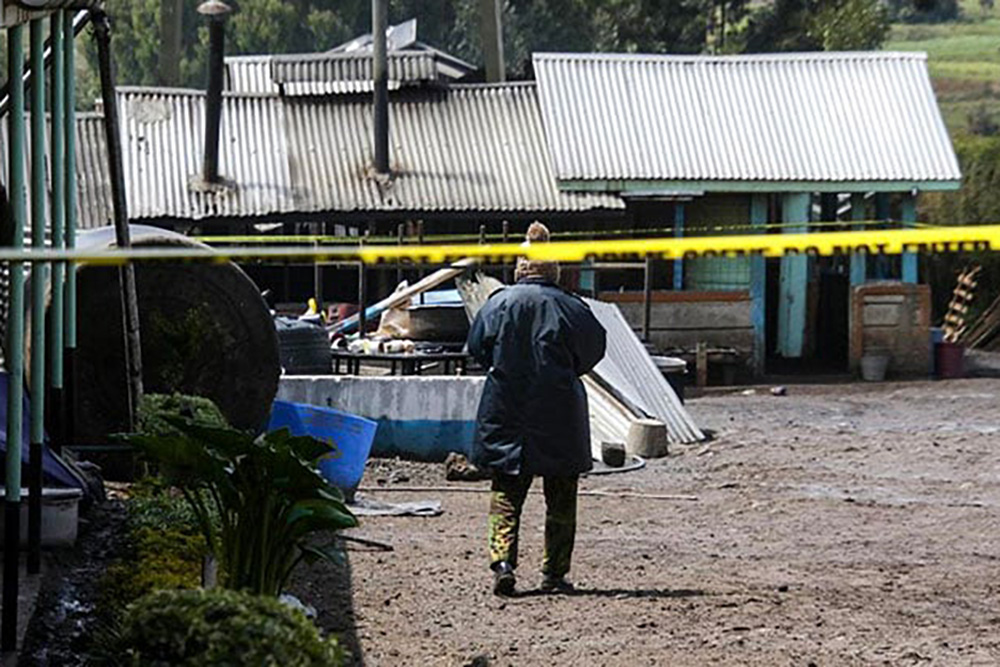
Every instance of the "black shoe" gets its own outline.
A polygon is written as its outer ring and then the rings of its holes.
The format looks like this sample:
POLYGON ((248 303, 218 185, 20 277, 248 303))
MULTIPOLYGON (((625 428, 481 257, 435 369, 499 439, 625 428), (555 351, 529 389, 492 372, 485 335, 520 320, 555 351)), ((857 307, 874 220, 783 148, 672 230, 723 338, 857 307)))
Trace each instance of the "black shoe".
POLYGON ((575 588, 572 583, 567 580, 561 575, 553 575, 545 574, 540 587, 541 591, 548 593, 557 593, 566 594, 575 592, 575 588))
POLYGON ((506 597, 511 596, 514 592, 516 581, 513 568, 507 561, 499 561, 491 566, 494 572, 494 580, 493 593, 498 596, 502 596, 506 597))

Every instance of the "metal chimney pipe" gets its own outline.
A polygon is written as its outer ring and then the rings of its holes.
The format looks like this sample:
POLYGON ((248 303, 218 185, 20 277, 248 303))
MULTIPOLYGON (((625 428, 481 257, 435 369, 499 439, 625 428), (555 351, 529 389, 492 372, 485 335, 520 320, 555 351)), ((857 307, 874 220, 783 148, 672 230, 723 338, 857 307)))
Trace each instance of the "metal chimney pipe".
POLYGON ((372 0, 374 115, 374 165, 376 173, 386 175, 390 173, 389 162, 389 133, 387 43, 386 34, 388 26, 388 0, 372 0))
POLYGON ((198 6, 197 11, 207 18, 209 31, 209 48, 208 81, 206 105, 205 142, 202 176, 204 183, 211 184, 219 182, 218 163, 221 118, 224 63, 224 38, 225 20, 233 9, 220 0, 207 0, 198 6))

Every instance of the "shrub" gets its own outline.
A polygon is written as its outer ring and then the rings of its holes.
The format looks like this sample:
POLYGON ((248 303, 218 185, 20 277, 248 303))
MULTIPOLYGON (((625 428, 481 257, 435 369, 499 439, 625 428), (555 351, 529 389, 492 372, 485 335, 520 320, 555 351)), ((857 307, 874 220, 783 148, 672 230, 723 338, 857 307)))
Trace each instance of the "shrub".
POLYGON ((219 561, 222 586, 267 595, 278 595, 291 572, 302 560, 335 559, 337 554, 332 545, 316 546, 308 542, 311 534, 356 526, 357 521, 344 504, 342 494, 320 475, 316 467, 318 459, 330 452, 330 446, 313 438, 292 436, 286 428, 257 437, 234 429, 209 427, 191 420, 166 417, 172 433, 128 435, 126 439, 159 464, 168 481, 180 488, 194 513, 209 549, 219 561))
POLYGON ((195 515, 179 492, 166 486, 160 478, 144 478, 132 486, 132 496, 126 505, 128 550, 124 558, 112 565, 102 578, 99 590, 99 608, 101 615, 110 620, 136 599, 155 590, 178 588, 195 588, 201 584, 201 566, 204 557, 208 552, 195 515))
POLYGON ((143 394, 137 413, 137 431, 150 434, 177 433, 175 429, 168 423, 168 419, 174 417, 188 418, 201 423, 214 426, 227 426, 228 422, 213 401, 203 397, 175 393, 171 394, 143 394))
POLYGON ((333 667, 344 664, 345 654, 334 638, 323 638, 313 623, 301 613, 271 598, 222 589, 200 590, 161 591, 142 598, 129 608, 117 638, 118 654, 117 664, 137 666, 182 666, 189 667, 239 665, 297 667, 333 667))

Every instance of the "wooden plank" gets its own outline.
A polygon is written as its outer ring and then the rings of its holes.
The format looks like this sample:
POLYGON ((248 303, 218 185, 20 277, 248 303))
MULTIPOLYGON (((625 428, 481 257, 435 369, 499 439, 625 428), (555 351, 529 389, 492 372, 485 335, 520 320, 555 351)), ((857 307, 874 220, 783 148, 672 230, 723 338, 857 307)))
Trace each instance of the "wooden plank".
POLYGON ((711 347, 721 347, 734 348, 743 355, 749 357, 752 353, 754 341, 752 328, 745 329, 734 329, 719 331, 690 331, 652 330, 650 335, 652 344, 661 350, 676 348, 687 350, 694 350, 698 342, 704 342, 711 347))
MULTIPOLYGON (((653 304, 650 313, 650 329, 679 329, 686 330, 709 329, 748 328, 753 326, 751 318, 751 301, 743 301, 726 304, 715 303, 665 304, 653 304)), ((644 312, 641 304, 619 304, 622 314, 632 327, 642 330, 644 312)))
POLYGON ((698 387, 703 387, 707 385, 708 364, 707 347, 704 342, 699 342, 696 347, 696 382, 698 387))

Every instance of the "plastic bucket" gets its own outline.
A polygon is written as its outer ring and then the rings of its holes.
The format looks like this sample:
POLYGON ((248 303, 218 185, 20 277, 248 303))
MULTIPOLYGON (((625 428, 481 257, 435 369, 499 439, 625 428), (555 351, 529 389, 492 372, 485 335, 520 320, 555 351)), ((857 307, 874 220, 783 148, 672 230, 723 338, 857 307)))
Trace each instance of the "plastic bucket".
POLYGON ((937 377, 942 378, 960 378, 964 376, 964 348, 960 343, 946 342, 940 342, 935 344, 935 364, 937 377))
POLYGON ((273 404, 268 430, 276 430, 285 426, 294 435, 307 435, 329 444, 332 451, 319 460, 319 471, 331 484, 340 488, 349 499, 361 481, 377 427, 376 422, 351 414, 328 408, 277 400, 273 404))
POLYGON ((884 380, 891 358, 889 354, 866 354, 861 357, 861 373, 863 381, 874 382, 879 382, 884 380))

